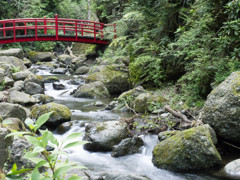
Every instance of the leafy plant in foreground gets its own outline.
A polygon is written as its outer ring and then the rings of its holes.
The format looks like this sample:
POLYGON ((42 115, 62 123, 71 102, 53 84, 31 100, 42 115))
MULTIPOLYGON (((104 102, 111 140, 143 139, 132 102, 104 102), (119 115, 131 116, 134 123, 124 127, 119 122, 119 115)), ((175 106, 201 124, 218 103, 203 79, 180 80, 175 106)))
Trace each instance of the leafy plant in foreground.
MULTIPOLYGON (((39 129, 49 118, 52 112, 43 115, 38 118, 35 122, 29 118, 25 120, 25 124, 29 127, 30 131, 20 132, 14 130, 9 134, 5 137, 13 136, 17 136, 25 139, 33 145, 31 149, 27 150, 23 157, 35 163, 35 168, 31 169, 22 169, 18 170, 16 164, 14 164, 10 172, 5 177, 10 180, 13 179, 19 179, 17 180, 27 179, 21 177, 20 174, 27 173, 27 177, 31 180, 63 180, 67 179, 66 173, 73 169, 81 169, 85 167, 80 166, 78 162, 69 162, 67 158, 62 158, 67 156, 67 154, 64 150, 72 147, 81 145, 86 143, 83 141, 79 141, 78 139, 81 135, 81 133, 75 133, 71 134, 63 140, 59 140, 54 137, 52 132, 45 130, 41 130, 39 129), (44 173, 40 173, 39 168, 43 167, 47 169, 44 173), (54 148, 54 150, 50 152, 46 149, 50 147, 54 148), (37 133, 38 130, 40 133, 40 137, 37 133)), ((82 178, 77 176, 72 176, 67 180, 78 180, 82 178)), ((3 124, 7 125, 13 123, 10 121, 3 121, 3 124)))

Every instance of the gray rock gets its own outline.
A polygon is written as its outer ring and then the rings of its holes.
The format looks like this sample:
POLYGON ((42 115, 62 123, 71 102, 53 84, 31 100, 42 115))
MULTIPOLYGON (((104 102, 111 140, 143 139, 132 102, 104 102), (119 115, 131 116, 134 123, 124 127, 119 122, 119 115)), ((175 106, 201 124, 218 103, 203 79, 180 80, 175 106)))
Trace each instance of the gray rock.
POLYGON ((66 89, 65 85, 63 85, 63 84, 58 82, 54 82, 53 84, 53 88, 56 90, 62 90, 66 89))
POLYGON ((39 101, 35 98, 30 95, 23 92, 16 91, 12 91, 11 93, 10 91, 9 98, 9 102, 14 103, 25 105, 34 104, 38 103, 39 101))
POLYGON ((237 160, 232 161, 225 166, 224 169, 225 176, 229 177, 227 178, 236 179, 240 179, 240 159, 235 159, 237 160))
POLYGON ((92 104, 97 107, 102 107, 106 105, 102 102, 100 101, 99 101, 96 102, 92 104))
POLYGON ((50 76, 52 77, 47 77, 44 81, 44 83, 49 83, 60 82, 59 78, 58 78, 55 76, 50 76))
POLYGON ((56 132, 59 134, 63 134, 67 132, 69 130, 70 130, 73 124, 72 122, 66 122, 57 127, 56 132))
POLYGON ((173 131, 167 131, 161 132, 158 134, 158 138, 159 142, 160 142, 171 137, 175 135, 179 132, 181 131, 175 130, 173 131))
POLYGON ((139 137, 134 137, 132 138, 128 138, 123 140, 117 145, 113 146, 112 152, 111 156, 116 157, 123 156, 131 154, 138 153, 140 149, 144 144, 143 140, 139 137))
POLYGON ((28 94, 32 95, 37 94, 43 94, 44 92, 44 90, 40 85, 33 82, 29 82, 25 83, 24 87, 24 91, 28 94))
POLYGON ((20 91, 24 88, 24 81, 16 81, 13 86, 13 87, 17 89, 14 89, 20 91))
POLYGON ((110 121, 106 122, 92 123, 86 126, 84 140, 91 142, 84 145, 84 149, 91 151, 111 151, 114 145, 118 144, 124 139, 128 137, 128 135, 127 124, 122 122, 116 121, 110 121))
POLYGON ((5 78, 4 76, 4 81, 6 86, 8 86, 12 87, 14 84, 14 80, 13 79, 6 76, 5 78))
POLYGON ((67 65, 69 65, 72 61, 73 57, 69 56, 71 55, 61 54, 63 55, 58 56, 58 61, 67 65))
POLYGON ((129 72, 118 70, 117 71, 115 67, 111 65, 104 68, 102 71, 91 74, 87 77, 86 82, 101 81, 107 88, 110 94, 120 94, 125 91, 129 90, 128 73, 129 72))
POLYGON ((118 102, 119 101, 113 101, 109 103, 105 108, 105 110, 111 110, 115 108, 116 106, 117 108, 118 102))
POLYGON ((78 68, 75 72, 76 75, 80 75, 87 74, 89 71, 89 67, 85 66, 82 66, 78 68))
POLYGON ((166 139, 158 143, 155 147, 153 151, 153 159, 152 157, 153 164, 159 168, 176 171, 198 170, 203 169, 207 169, 221 163, 221 157, 218 152, 215 146, 213 141, 217 140, 216 139, 216 135, 211 133, 214 132, 209 125, 201 126, 182 131, 173 136, 166 139))
POLYGON ((49 52, 40 52, 30 51, 28 54, 28 56, 32 63, 43 62, 49 62, 53 60, 53 54, 49 52))
POLYGON ((5 66, 7 66, 11 68, 11 69, 14 68, 18 68, 19 71, 23 71, 23 70, 27 69, 25 65, 24 66, 24 62, 16 57, 10 56, 0 56, 0 67, 5 66))
POLYGON ((5 138, 10 132, 7 128, 3 127, 0 127, 0 150, 1 154, 0 159, 0 169, 2 169, 9 156, 9 152, 8 147, 9 146, 12 144, 13 140, 13 138, 11 137, 5 138))
POLYGON ((234 72, 223 82, 210 93, 208 97, 202 110, 201 117, 202 121, 209 124, 216 132, 219 137, 225 140, 230 141, 234 143, 240 143, 240 130, 239 132, 240 126, 240 72, 234 72))
POLYGON ((23 55, 23 50, 19 48, 15 48, 11 49, 5 50, 0 50, 0 56, 12 56, 17 57, 21 59, 23 58, 24 54, 23 55))
POLYGON ((24 123, 22 122, 23 121, 17 118, 8 118, 4 120, 6 120, 12 122, 6 125, 9 129, 12 129, 18 131, 26 131, 24 123))
POLYGON ((32 75, 34 74, 30 75, 24 80, 24 88, 26 84, 30 82, 31 82, 35 83, 39 85, 43 88, 44 88, 44 81, 43 77, 38 75, 32 75))
POLYGON ((28 59, 27 58, 23 58, 24 65, 28 68, 30 68, 32 66, 32 62, 28 59))
POLYGON ((4 119, 12 117, 22 119, 20 120, 25 120, 27 116, 26 112, 22 106, 15 104, 7 103, 5 102, 1 102, 3 103, 0 103, 0 116, 4 119))
POLYGON ((36 94, 31 97, 37 98, 36 99, 40 102, 45 104, 48 103, 55 101, 53 100, 55 99, 51 96, 50 96, 43 94, 36 94))
POLYGON ((65 74, 67 72, 67 68, 56 68, 58 69, 54 69, 50 71, 52 74, 65 74))
POLYGON ((7 91, 0 91, 0 102, 7 102, 9 98, 9 92, 7 91))
POLYGON ((71 79, 69 82, 69 84, 74 85, 80 85, 84 83, 84 80, 80 79, 71 79))
POLYGON ((13 73, 13 78, 15 81, 19 81, 20 80, 24 81, 28 76, 33 75, 33 73, 27 70, 23 71, 21 71, 19 72, 13 73))
POLYGON ((88 84, 84 84, 78 87, 78 88, 75 92, 73 96, 78 98, 82 97, 83 98, 88 98, 105 97, 109 97, 109 94, 107 89, 102 82, 97 81, 97 82, 90 83, 88 84))

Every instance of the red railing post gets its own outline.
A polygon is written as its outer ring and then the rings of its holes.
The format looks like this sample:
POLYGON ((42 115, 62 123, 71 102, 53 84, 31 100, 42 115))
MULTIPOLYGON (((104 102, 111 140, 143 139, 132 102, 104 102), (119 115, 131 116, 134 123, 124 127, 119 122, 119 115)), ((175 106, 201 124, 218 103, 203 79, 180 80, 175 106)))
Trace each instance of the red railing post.
POLYGON ((58 16, 59 15, 55 14, 55 21, 56 35, 56 40, 58 40, 58 16))
POLYGON ((118 38, 117 37, 116 24, 115 22, 114 24, 114 39, 118 38))
POLYGON ((78 29, 77 25, 78 27, 77 23, 77 19, 75 22, 75 29, 76 41, 78 37, 78 29))
POLYGON ((64 36, 66 34, 65 27, 65 23, 63 23, 64 32, 64 36))
POLYGON ((6 32, 5 27, 5 23, 3 23, 4 33, 4 37, 6 37, 6 32))
POLYGON ((37 40, 38 33, 37 30, 38 30, 37 27, 37 20, 35 20, 35 40, 37 40))
POLYGON ((104 27, 102 23, 101 25, 101 38, 103 39, 104 38, 104 34, 103 27, 104 27))
POLYGON ((96 24, 94 22, 94 41, 96 41, 96 24))
POLYGON ((24 22, 25 30, 25 37, 27 35, 26 22, 24 22))
POLYGON ((84 35, 84 31, 83 24, 81 24, 81 29, 82 37, 84 35))
POLYGON ((13 30, 14 42, 16 42, 16 33, 15 24, 15 20, 13 20, 13 30))
POLYGON ((46 17, 44 15, 44 34, 47 35, 47 26, 46 17))

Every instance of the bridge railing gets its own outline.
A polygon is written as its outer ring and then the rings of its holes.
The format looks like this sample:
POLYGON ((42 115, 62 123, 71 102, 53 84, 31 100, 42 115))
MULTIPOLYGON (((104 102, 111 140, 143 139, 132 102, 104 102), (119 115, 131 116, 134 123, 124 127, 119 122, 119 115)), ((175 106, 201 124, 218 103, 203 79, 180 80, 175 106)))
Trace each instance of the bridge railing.
POLYGON ((55 18, 28 18, 16 19, 0 20, 0 38, 12 37, 15 41, 18 36, 34 36, 36 41, 39 36, 55 36, 56 40, 58 40, 59 36, 73 36, 77 39, 80 37, 92 37, 96 42, 96 38, 101 39, 107 38, 107 34, 113 34, 113 38, 116 38, 116 24, 111 25, 92 21, 88 21, 75 19, 70 19, 58 18, 58 15, 55 15, 55 18), (106 27, 112 27, 110 31, 106 27))

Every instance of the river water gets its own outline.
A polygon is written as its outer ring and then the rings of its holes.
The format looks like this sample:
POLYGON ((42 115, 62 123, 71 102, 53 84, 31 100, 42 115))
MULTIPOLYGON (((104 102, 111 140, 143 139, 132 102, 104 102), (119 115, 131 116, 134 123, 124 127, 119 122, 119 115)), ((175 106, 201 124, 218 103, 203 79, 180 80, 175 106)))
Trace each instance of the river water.
MULTIPOLYGON (((213 180, 220 179, 202 172, 197 173, 176 173, 156 168, 151 161, 152 157, 152 151, 157 142, 157 137, 158 136, 154 135, 141 136, 144 141, 144 147, 142 147, 141 152, 137 154, 116 158, 111 157, 111 153, 89 152, 83 149, 83 147, 73 148, 68 151, 70 159, 81 162, 89 170, 93 172, 102 172, 109 171, 120 172, 124 174, 133 174, 145 176, 153 180, 181 180, 185 179, 190 180, 213 180)), ((80 79, 74 76, 68 75, 52 75, 46 70, 42 70, 37 73, 43 76, 56 76, 60 79, 60 83, 66 86, 66 90, 54 90, 51 83, 45 83, 45 94, 55 97, 55 102, 65 105, 71 109, 72 115, 72 119, 73 125, 69 131, 62 135, 55 133, 56 138, 62 138, 74 132, 84 132, 85 127, 80 126, 84 123, 86 124, 91 122, 98 121, 105 121, 118 120, 123 117, 129 117, 133 114, 125 113, 113 113, 113 112, 104 110, 104 107, 96 107, 92 105, 94 102, 99 101, 103 102, 105 104, 109 103, 112 99, 111 98, 97 99, 75 98, 69 94, 80 85, 70 85, 70 79, 80 79)), ((80 83, 84 83, 83 79, 80 83)))

